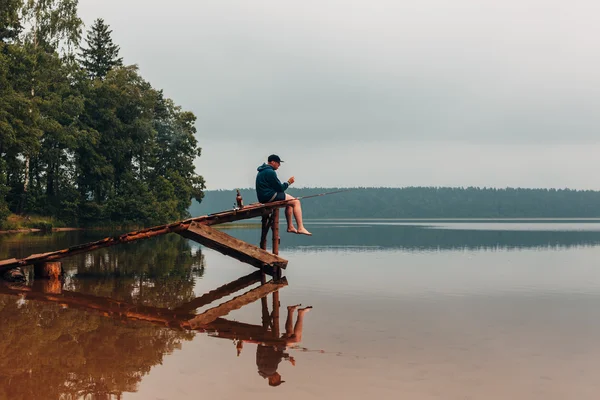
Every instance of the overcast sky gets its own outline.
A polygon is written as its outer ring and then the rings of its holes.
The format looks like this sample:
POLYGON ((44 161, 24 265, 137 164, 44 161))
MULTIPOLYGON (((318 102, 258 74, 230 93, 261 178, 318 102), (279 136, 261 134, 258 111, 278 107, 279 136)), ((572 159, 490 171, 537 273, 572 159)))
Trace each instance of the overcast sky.
POLYGON ((99 17, 109 24, 126 64, 138 64, 143 77, 179 104, 197 115, 198 140, 204 152, 196 164, 209 189, 253 187, 256 168, 273 152, 286 161, 278 172, 283 180, 294 174, 297 186, 447 186, 542 187, 600 189, 600 29, 598 22, 600 3, 592 0, 305 0, 301 1, 271 0, 157 1, 149 0, 80 0, 80 14, 88 28, 99 17))

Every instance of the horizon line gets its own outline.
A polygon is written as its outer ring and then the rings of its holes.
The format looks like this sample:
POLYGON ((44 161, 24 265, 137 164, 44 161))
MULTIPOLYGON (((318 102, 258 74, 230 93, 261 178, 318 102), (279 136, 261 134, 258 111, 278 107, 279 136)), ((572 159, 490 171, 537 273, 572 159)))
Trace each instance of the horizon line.
MULTIPOLYGON (((291 185, 288 189, 311 189, 327 190, 332 189, 337 190, 350 189, 348 190, 375 189, 395 189, 399 190, 406 189, 459 189, 463 190, 468 189, 473 189, 488 190, 492 189, 497 190, 543 190, 566 191, 591 192, 600 192, 600 188, 596 189, 586 189, 563 187, 532 187, 510 186, 498 187, 500 186, 401 186, 345 186, 305 186, 291 187, 291 185)), ((204 189, 205 192, 212 191, 225 191, 246 190, 255 190, 255 187, 235 187, 237 188, 204 189)))

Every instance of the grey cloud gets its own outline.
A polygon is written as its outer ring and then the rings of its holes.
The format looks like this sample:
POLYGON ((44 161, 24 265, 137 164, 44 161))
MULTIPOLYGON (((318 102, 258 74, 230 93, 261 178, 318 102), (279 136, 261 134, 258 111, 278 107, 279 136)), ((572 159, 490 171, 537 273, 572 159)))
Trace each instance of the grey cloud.
MULTIPOLYGON (((227 150, 245 163, 232 164, 231 176, 225 171, 213 172, 217 181, 229 181, 252 161, 239 155, 246 151, 261 152, 257 139, 277 141, 283 150, 298 153, 298 159, 309 157, 316 144, 327 149, 360 147, 373 150, 378 142, 385 142, 388 149, 412 148, 416 151, 430 151, 451 163, 452 155, 444 155, 447 144, 483 146, 489 154, 498 151, 508 159, 516 149, 528 148, 555 155, 555 146, 578 144, 591 147, 599 143, 600 115, 600 45, 596 20, 600 5, 592 1, 518 0, 427 0, 399 2, 395 0, 309 0, 298 2, 269 0, 169 1, 79 1, 85 22, 101 16, 110 24, 127 63, 139 63, 143 76, 198 116, 198 138, 206 149, 199 165, 204 169, 223 143, 236 144, 227 150)), ((507 170, 493 174, 490 169, 486 176, 496 182, 521 181, 523 171, 507 170)), ((541 157, 539 172, 530 172, 532 184, 550 181, 541 170, 555 170, 550 157, 541 157)), ((469 165, 460 163, 452 170, 465 180, 477 180, 469 165)), ((381 171, 384 183, 393 181, 391 166, 381 171)), ((416 180, 436 181, 422 172, 415 171, 416 180)), ((339 158, 338 163, 353 162, 349 159, 339 158)))

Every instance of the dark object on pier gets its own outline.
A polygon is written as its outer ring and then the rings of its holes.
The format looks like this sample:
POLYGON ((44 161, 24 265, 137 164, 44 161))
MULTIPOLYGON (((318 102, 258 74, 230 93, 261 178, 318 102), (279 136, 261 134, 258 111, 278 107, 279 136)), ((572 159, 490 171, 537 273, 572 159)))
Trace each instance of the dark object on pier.
POLYGON ((17 268, 12 269, 5 272, 4 273, 2 277, 5 281, 12 282, 26 282, 26 277, 22 269, 17 267, 17 268))
POLYGON ((243 202, 242 196, 241 195, 239 189, 237 189, 236 202, 238 208, 241 209, 244 207, 243 202))

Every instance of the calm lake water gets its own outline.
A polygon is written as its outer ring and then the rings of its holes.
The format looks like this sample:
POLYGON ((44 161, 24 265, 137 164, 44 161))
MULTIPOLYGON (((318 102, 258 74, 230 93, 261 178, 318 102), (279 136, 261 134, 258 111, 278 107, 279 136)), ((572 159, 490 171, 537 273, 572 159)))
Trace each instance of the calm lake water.
MULTIPOLYGON (((31 280, 25 287, 0 283, 0 399, 277 399, 365 399, 597 399, 600 390, 600 220, 527 221, 451 221, 350 220, 308 222, 313 238, 282 232, 280 255, 290 261, 285 275, 289 284, 279 290, 279 318, 273 318, 273 294, 221 317, 207 333, 187 329, 179 323, 236 297, 260 284, 220 297, 217 288, 255 272, 253 268, 173 234, 75 256, 62 261, 67 276, 62 288, 31 280), (299 313, 292 309, 290 335, 285 337, 288 306, 301 304, 303 323, 293 332, 299 313), (276 371, 284 382, 278 386, 268 385, 276 371), (270 339, 276 346, 256 344, 270 339)), ((102 232, 66 232, 49 235, 0 235, 0 258, 21 257, 106 237, 102 232)), ((258 229, 225 229, 230 234, 256 245, 259 235, 258 229)))

